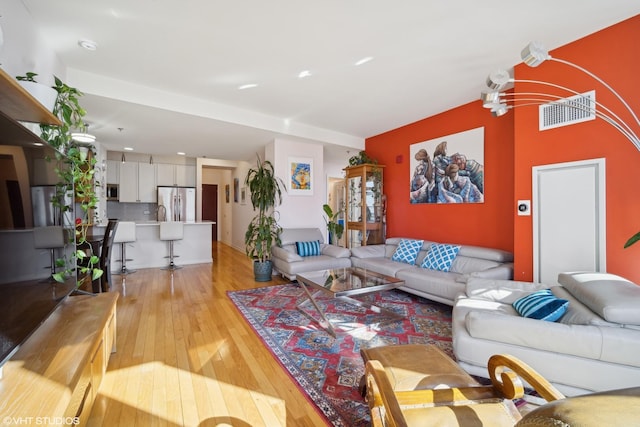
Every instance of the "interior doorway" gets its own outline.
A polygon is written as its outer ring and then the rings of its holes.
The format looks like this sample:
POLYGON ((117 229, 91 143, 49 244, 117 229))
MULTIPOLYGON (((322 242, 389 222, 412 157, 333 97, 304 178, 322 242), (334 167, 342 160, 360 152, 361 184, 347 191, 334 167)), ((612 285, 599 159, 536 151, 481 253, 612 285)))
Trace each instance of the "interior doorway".
POLYGON ((211 241, 218 241, 217 233, 218 217, 218 185, 212 184, 202 184, 202 221, 212 221, 215 223, 211 228, 212 232, 211 241))
POLYGON ((556 284, 558 273, 572 271, 606 271, 606 242, 605 163, 604 158, 533 167, 533 263, 534 281, 551 284, 556 284))
MULTIPOLYGON (((339 211, 338 222, 344 225, 345 203, 345 182, 343 178, 333 177, 328 177, 327 188, 327 203, 335 214, 339 211)), ((337 242, 339 246, 345 246, 346 244, 344 234, 338 242, 337 242)))

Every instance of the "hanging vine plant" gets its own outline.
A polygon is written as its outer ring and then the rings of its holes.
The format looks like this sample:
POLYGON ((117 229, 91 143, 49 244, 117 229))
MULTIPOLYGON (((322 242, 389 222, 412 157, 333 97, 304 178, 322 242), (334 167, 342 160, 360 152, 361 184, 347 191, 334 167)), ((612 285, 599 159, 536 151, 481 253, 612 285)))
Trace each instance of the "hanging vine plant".
MULTIPOLYGON (((60 259, 56 261, 57 266, 66 268, 52 276, 56 281, 63 282, 68 275, 73 274, 77 265, 81 273, 88 275, 94 280, 100 278, 104 272, 99 268, 99 257, 91 252, 91 245, 87 244, 87 233, 93 222, 91 216, 98 203, 96 194, 95 169, 96 160, 94 155, 95 147, 80 145, 72 139, 72 131, 85 132, 87 127, 83 117, 87 114, 80 104, 81 91, 68 85, 54 75, 54 86, 57 96, 52 113, 59 118, 62 124, 59 126, 40 124, 41 138, 57 150, 55 170, 60 180, 56 187, 56 199, 54 203, 64 215, 74 211, 73 204, 77 203, 82 212, 74 212, 76 217, 76 239, 70 238, 70 242, 76 245, 73 260, 60 259), (71 207, 64 202, 73 190, 71 207), (84 250, 76 247, 86 247, 89 253, 84 250)), ((30 72, 16 79, 36 82, 37 74, 30 72)))

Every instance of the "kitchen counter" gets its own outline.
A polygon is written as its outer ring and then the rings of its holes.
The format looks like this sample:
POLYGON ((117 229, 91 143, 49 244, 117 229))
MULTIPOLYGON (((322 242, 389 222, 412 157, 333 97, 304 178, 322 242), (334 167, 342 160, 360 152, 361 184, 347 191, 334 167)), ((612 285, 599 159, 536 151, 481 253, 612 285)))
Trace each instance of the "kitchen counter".
MULTIPOLYGON (((136 242, 127 243, 126 254, 128 259, 127 264, 127 269, 156 268, 168 266, 169 246, 169 241, 161 241, 159 235, 159 221, 136 221, 136 242)), ((211 247, 211 228, 216 222, 203 221, 201 222, 184 222, 184 239, 174 241, 175 263, 180 266, 192 264, 213 263, 211 247)), ((111 256, 111 272, 118 272, 121 268, 121 243, 114 243, 111 256)))

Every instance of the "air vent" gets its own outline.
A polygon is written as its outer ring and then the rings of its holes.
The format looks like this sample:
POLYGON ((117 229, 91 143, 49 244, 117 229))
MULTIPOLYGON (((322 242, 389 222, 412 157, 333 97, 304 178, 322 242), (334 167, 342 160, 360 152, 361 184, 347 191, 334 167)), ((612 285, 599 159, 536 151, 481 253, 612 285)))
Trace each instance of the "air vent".
POLYGON ((539 106, 539 130, 546 130, 596 119, 595 110, 596 105, 595 94, 595 89, 588 92, 559 100, 539 106))

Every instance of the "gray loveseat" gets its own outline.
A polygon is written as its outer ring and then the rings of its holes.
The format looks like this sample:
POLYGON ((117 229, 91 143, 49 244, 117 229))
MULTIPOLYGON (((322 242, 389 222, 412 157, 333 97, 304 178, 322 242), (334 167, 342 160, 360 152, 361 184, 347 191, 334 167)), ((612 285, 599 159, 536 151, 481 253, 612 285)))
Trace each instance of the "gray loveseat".
POLYGON ((502 353, 511 354, 526 362, 565 394, 571 395, 637 386, 640 382, 640 287, 618 276, 609 273, 564 273, 559 275, 557 284, 553 286, 536 283, 470 278, 467 284, 466 295, 458 297, 453 309, 453 347, 458 363, 470 374, 487 376, 487 361, 491 355, 502 353), (549 288, 556 297, 569 301, 566 311, 556 322, 537 320, 520 316, 512 305, 514 301, 537 290, 549 288))
POLYGON ((387 238, 385 244, 356 247, 351 250, 351 266, 364 268, 404 280, 405 284, 400 289, 426 298, 431 300, 453 305, 458 294, 465 292, 466 287, 465 283, 469 277, 479 277, 495 279, 513 279, 513 254, 503 250, 467 245, 462 245, 448 272, 427 269, 420 266, 432 243, 437 242, 424 241, 414 265, 398 262, 391 259, 402 238, 387 238))
POLYGON ((350 252, 348 249, 333 245, 325 244, 321 231, 316 228, 284 228, 280 234, 281 246, 272 247, 272 260, 275 272, 291 280, 295 280, 297 274, 305 272, 339 268, 351 267, 350 252), (297 252, 296 242, 310 242, 312 241, 320 241, 320 254, 315 256, 300 256, 297 252))

